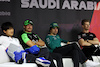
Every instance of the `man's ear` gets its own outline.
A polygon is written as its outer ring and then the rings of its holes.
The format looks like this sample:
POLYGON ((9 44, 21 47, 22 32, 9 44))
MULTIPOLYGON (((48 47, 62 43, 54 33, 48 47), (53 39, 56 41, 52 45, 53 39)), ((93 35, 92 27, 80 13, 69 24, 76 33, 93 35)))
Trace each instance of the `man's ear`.
POLYGON ((25 25, 23 27, 25 30, 25 25))
POLYGON ((84 28, 84 25, 82 25, 82 28, 84 28))
POLYGON ((7 33, 5 32, 7 31, 3 30, 4 33, 7 33))

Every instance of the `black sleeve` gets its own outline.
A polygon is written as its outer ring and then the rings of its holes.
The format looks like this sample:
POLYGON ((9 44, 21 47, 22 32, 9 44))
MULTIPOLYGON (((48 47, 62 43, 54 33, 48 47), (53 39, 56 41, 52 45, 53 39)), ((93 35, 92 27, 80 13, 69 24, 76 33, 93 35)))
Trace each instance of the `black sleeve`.
POLYGON ((81 32, 79 35, 78 33, 78 37, 77 40, 83 39, 82 36, 81 32))
POLYGON ((96 36, 93 32, 92 35, 93 33, 93 38, 96 38, 96 36))

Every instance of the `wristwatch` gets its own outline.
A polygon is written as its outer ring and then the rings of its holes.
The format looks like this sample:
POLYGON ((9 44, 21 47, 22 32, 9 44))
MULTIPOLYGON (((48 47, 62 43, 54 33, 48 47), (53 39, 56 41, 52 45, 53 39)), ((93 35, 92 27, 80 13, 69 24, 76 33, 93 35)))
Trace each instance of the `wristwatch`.
POLYGON ((88 43, 88 40, 87 41, 88 43))

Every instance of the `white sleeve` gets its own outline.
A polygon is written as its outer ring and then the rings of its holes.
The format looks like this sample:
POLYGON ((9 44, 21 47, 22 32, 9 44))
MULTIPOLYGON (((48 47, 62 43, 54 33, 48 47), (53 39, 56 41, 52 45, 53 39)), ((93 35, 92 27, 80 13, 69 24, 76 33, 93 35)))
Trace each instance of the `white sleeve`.
POLYGON ((22 46, 22 44, 21 46, 19 39, 16 38, 18 43, 19 44, 20 44, 20 47, 24 50, 22 46))
POLYGON ((19 40, 16 38, 17 43, 21 44, 20 43, 19 40))

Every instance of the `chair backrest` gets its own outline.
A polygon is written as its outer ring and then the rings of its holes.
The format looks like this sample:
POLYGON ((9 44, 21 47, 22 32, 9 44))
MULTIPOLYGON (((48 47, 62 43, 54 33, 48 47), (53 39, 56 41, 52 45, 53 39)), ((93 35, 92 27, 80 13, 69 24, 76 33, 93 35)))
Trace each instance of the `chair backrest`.
POLYGON ((11 61, 10 60, 3 47, 4 46, 0 46, 0 63, 3 63, 11 61))

